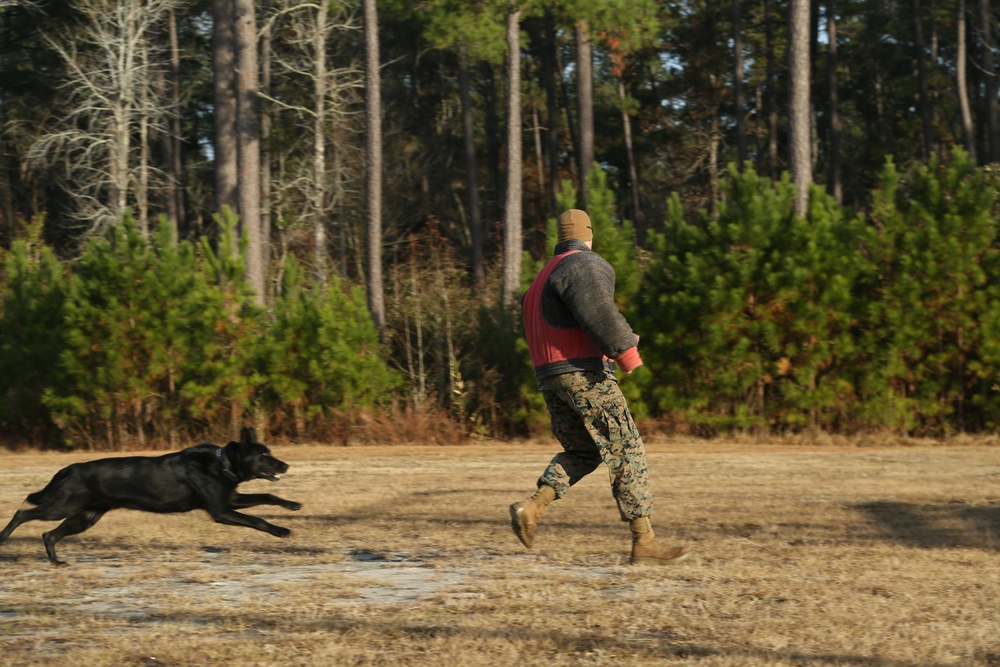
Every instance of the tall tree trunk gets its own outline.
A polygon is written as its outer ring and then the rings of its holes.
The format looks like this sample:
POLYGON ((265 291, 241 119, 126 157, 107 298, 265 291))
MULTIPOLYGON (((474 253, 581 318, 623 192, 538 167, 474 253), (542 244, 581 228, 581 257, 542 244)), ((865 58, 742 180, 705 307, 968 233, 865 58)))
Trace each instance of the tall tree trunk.
MULTIPOLYGON (((270 266, 274 255, 272 244, 272 191, 271 186, 272 166, 270 142, 273 119, 269 111, 262 109, 260 116, 261 131, 260 172, 260 227, 263 244, 263 260, 266 266, 270 266)), ((260 87, 263 94, 269 99, 272 94, 272 79, 271 60, 273 32, 269 23, 267 28, 261 36, 260 69, 260 87)), ((264 16, 268 17, 272 10, 271 0, 264 0, 263 5, 264 16)))
POLYGON ((577 57, 578 113, 580 129, 579 164, 579 197, 581 206, 585 209, 589 207, 588 178, 594 162, 593 54, 593 47, 588 23, 584 21, 577 21, 575 26, 576 34, 577 57))
POLYGON ((215 140, 213 147, 215 167, 216 207, 220 212, 226 205, 234 211, 238 209, 237 191, 238 177, 238 145, 236 131, 237 106, 236 97, 236 61, 234 23, 234 0, 212 0, 213 26, 213 95, 215 140))
POLYGON ((236 19, 234 32, 237 58, 237 124, 239 185, 238 190, 238 203, 241 229, 247 237, 247 277, 255 293, 258 304, 264 305, 267 295, 266 285, 267 267, 264 261, 265 254, 260 222, 260 140, 261 130, 258 111, 259 71, 256 18, 254 0, 235 0, 236 19))
POLYGON ((326 38, 329 3, 324 1, 318 4, 313 39, 315 113, 314 117, 313 188, 313 201, 314 271, 319 284, 325 284, 327 279, 326 190, 326 138, 325 133, 326 119, 327 76, 326 53, 326 38))
POLYGON ((778 109, 776 89, 776 60, 773 4, 775 0, 765 0, 765 16, 766 68, 766 90, 765 99, 767 131, 767 162, 768 174, 772 180, 777 179, 779 167, 778 146, 778 109))
POLYGON ((992 16, 992 9, 990 0, 979 0, 980 20, 980 29, 982 49, 982 56, 985 84, 985 93, 988 153, 985 159, 991 163, 1000 162, 1000 122, 998 106, 998 75, 995 68, 992 16))
POLYGON ((733 76, 734 82, 734 113, 736 121, 737 143, 737 161, 738 169, 742 172, 747 158, 747 135, 745 118, 744 83, 743 77, 744 73, 741 19, 741 5, 740 0, 732 0, 732 32, 734 47, 733 76))
POLYGON ((544 222, 547 216, 546 212, 548 207, 544 202, 547 198, 547 190, 545 173, 546 169, 542 145, 541 128, 538 110, 533 98, 531 101, 532 115, 532 132, 534 141, 536 164, 536 174, 540 205, 535 211, 544 228, 544 222))
POLYGON ((635 156, 632 132, 631 118, 626 104, 627 98, 624 82, 620 77, 618 82, 618 92, 621 103, 624 139, 630 184, 632 219, 637 225, 641 225, 641 216, 639 190, 638 170, 635 156))
POLYGON ((922 156, 924 160, 928 159, 933 151, 933 141, 930 102, 928 87, 921 18, 920 0, 912 0, 915 57, 917 62, 917 71, 919 96, 918 103, 920 111, 922 130, 922 156))
POLYGON ((837 66, 837 26, 835 10, 835 0, 827 0, 826 5, 827 33, 827 67, 830 125, 829 131, 828 184, 829 191, 838 203, 843 203, 840 151, 840 141, 841 121, 839 108, 837 66))
POLYGON ((956 69, 958 101, 960 109, 964 143, 973 163, 977 163, 977 156, 974 129, 967 83, 967 29, 965 0, 958 0, 957 14, 956 18, 957 38, 956 69))
POLYGON ((551 9, 547 7, 545 11, 544 24, 545 39, 544 44, 544 54, 542 60, 542 68, 546 95, 547 141, 550 193, 547 200, 550 215, 556 215, 557 200, 561 186, 559 171, 559 149, 558 90, 556 78, 557 74, 556 63, 556 33, 551 9))
POLYGON ((789 114, 790 136, 790 163, 792 178, 796 185, 795 211, 798 216, 805 216, 808 200, 808 189, 812 179, 810 129, 810 65, 809 60, 810 38, 810 0, 791 0, 789 27, 790 32, 789 43, 791 90, 789 114))
POLYGON ((483 289, 485 282, 485 272, 483 264, 483 235, 478 184, 474 121, 469 71, 466 44, 459 46, 459 75, 466 174, 466 186, 468 194, 471 271, 474 285, 477 290, 483 289))
POLYGON ((184 172, 183 151, 183 132, 181 120, 181 111, 180 50, 176 12, 170 11, 168 15, 169 45, 169 68, 171 81, 170 94, 170 103, 169 130, 166 134, 168 169, 167 179, 170 184, 168 194, 173 204, 167 208, 173 210, 174 238, 179 240, 187 227, 186 212, 186 177, 184 172))
POLYGON ((385 312, 382 267, 382 154, 380 75, 380 65, 377 4, 376 0, 364 0, 364 34, 366 53, 366 153, 367 177, 366 181, 367 255, 368 261, 367 274, 369 311, 380 334, 380 339, 385 340, 385 312))
POLYGON ((520 47, 519 36, 521 11, 519 6, 513 5, 508 10, 506 26, 507 42, 507 175, 504 221, 503 279, 501 296, 502 304, 507 308, 512 308, 516 303, 520 285, 522 242, 522 168, 520 47))
MULTIPOLYGON (((151 112, 150 103, 149 86, 141 85, 138 89, 140 114, 139 121, 139 159, 136 188, 136 195, 137 221, 140 232, 148 238, 150 232, 149 225, 149 199, 150 135, 149 120, 151 112)), ((142 70, 147 72, 150 70, 149 53, 149 42, 145 41, 138 48, 142 70)))

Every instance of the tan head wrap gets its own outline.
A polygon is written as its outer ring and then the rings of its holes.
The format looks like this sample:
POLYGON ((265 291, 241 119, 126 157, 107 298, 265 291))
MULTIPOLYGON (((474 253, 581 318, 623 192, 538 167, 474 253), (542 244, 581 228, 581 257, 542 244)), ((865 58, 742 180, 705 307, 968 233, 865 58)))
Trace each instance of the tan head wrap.
POLYGON ((590 219, 587 213, 578 209, 569 209, 561 214, 557 220, 558 242, 564 241, 568 239, 578 239, 586 242, 593 240, 593 233, 590 219))

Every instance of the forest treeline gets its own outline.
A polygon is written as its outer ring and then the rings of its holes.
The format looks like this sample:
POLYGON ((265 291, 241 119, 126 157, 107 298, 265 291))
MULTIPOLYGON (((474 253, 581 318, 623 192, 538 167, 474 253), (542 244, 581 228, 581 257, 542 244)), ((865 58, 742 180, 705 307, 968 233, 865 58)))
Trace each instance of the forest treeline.
POLYGON ((735 430, 946 434, 995 428, 996 169, 1000 161, 997 60, 1000 11, 991 0, 732 0, 728 2, 631 0, 0 0, 0 441, 112 448, 174 445, 201 437, 227 438, 248 420, 273 437, 333 441, 410 439, 439 442, 530 434, 547 427, 519 328, 517 298, 552 247, 551 222, 565 207, 585 207, 596 222, 597 248, 617 269, 619 304, 641 335, 645 367, 622 381, 635 414, 668 428, 708 435, 735 430))
MULTIPOLYGON (((270 309, 258 308, 245 280, 244 252, 235 252, 234 220, 228 218, 219 245, 173 241, 165 224, 157 238, 145 238, 130 219, 90 239, 78 259, 63 263, 40 239, 40 220, 4 255, 0 353, 0 424, 6 437, 94 448, 181 444, 202 433, 226 433, 242 422, 256 423, 272 436, 291 440, 460 442, 471 435, 502 437, 539 432, 547 426, 518 321, 500 303, 484 304, 467 285, 466 271, 446 239, 433 227, 414 237, 388 278, 388 341, 380 341, 361 287, 333 278, 323 287, 309 285, 301 263, 289 256, 281 268, 281 286, 270 309)), ((806 217, 794 214, 795 185, 730 168, 717 214, 685 211, 679 196, 671 196, 665 221, 650 230, 647 248, 636 245, 634 226, 615 224, 615 200, 599 169, 591 177, 595 247, 617 267, 617 300, 640 336, 645 365, 622 381, 635 415, 687 433, 878 432, 927 436, 991 430, 1000 425, 1000 241, 997 230, 999 172, 974 165, 959 148, 950 156, 902 175, 891 161, 884 166, 868 212, 856 213, 836 203, 822 188, 812 187, 806 217)), ((526 255, 522 286, 545 258, 526 255)), ((554 218, 547 246, 554 247, 554 218)))

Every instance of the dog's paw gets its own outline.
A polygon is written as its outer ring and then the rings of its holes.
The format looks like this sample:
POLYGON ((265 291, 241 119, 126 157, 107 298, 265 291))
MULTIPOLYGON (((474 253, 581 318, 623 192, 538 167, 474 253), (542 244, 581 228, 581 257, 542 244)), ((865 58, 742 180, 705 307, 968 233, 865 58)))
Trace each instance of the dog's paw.
POLYGON ((294 511, 298 511, 302 508, 302 504, 298 502, 293 501, 289 501, 285 506, 286 509, 294 511))
POLYGON ((277 537, 281 538, 285 538, 290 535, 292 531, 290 529, 282 527, 277 527, 273 533, 277 537))

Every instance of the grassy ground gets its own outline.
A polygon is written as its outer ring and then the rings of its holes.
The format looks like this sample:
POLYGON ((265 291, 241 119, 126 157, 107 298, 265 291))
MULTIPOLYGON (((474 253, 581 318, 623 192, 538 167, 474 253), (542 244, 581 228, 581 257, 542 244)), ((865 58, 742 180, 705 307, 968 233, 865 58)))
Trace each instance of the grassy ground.
MULTIPOLYGON (((534 665, 865 666, 1000 665, 1000 446, 824 447, 663 442, 648 445, 657 506, 654 524, 659 534, 694 545, 691 560, 669 567, 639 569, 627 566, 628 532, 618 518, 603 470, 586 479, 544 516, 534 551, 525 551, 509 531, 507 506, 528 493, 553 452, 553 445, 475 445, 467 447, 281 447, 274 452, 293 466, 280 483, 252 482, 243 491, 265 490, 305 503, 299 513, 273 508, 250 510, 294 530, 288 540, 212 523, 202 511, 173 517, 114 511, 88 532, 60 543, 60 556, 72 564, 60 569, 47 564, 39 535, 54 523, 25 523, 0 550, 0 665, 456 665, 534 665)), ((56 470, 86 454, 0 454, 0 527, 26 495, 42 487, 56 470)))

